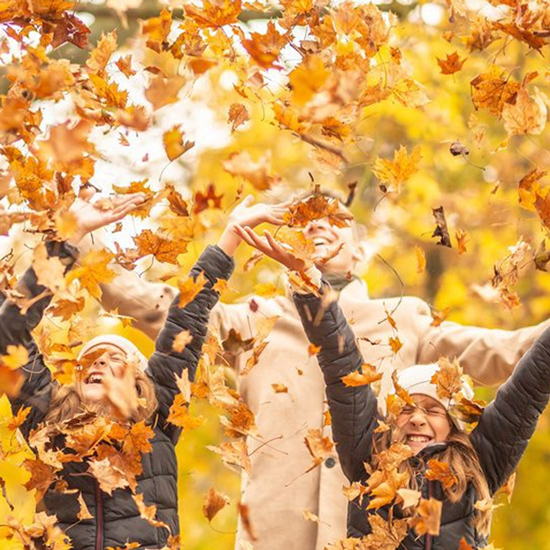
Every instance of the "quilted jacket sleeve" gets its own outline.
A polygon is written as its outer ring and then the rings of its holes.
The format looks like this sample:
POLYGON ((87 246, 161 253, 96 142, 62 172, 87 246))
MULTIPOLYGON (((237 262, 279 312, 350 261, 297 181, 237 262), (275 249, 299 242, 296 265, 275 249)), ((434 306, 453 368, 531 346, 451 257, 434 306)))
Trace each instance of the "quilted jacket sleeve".
POLYGON ((216 246, 208 246, 190 272, 190 277, 197 277, 202 271, 208 281, 205 286, 194 299, 183 308, 179 307, 179 295, 175 297, 170 306, 165 323, 156 341, 155 351, 149 361, 147 372, 154 382, 159 406, 159 425, 175 444, 182 430, 167 422, 170 408, 176 395, 179 391, 176 384, 176 374, 179 378, 186 368, 189 372, 189 379, 194 380, 197 366, 206 334, 210 311, 217 302, 219 297, 217 292, 212 288, 218 279, 228 279, 234 268, 234 261, 216 246), (180 353, 172 350, 174 338, 183 330, 189 330, 193 339, 180 353))
POLYGON ((517 466, 536 427, 539 417, 547 405, 550 398, 550 329, 546 329, 520 361, 508 381, 499 389, 493 402, 485 409, 478 425, 472 433, 471 440, 477 452, 483 469, 488 481, 491 493, 495 493, 504 483, 517 466))
MULTIPOLYGON (((32 304, 24 315, 18 306, 0 295, 0 355, 6 354, 8 345, 22 345, 27 349, 29 356, 29 362, 18 370, 23 376, 23 384, 19 394, 9 397, 14 414, 22 407, 31 407, 31 412, 21 427, 22 434, 27 438, 31 430, 35 428, 44 418, 48 410, 51 398, 52 384, 51 373, 45 364, 32 335, 32 331, 39 323, 52 298, 52 294, 47 294, 32 304)), ((28 268, 18 285, 18 291, 22 293, 29 299, 38 297, 47 289, 39 284, 34 269, 28 268)), ((77 253, 76 249, 65 243, 50 242, 46 244, 49 256, 58 256, 69 269, 74 264, 77 253)))
MULTIPOLYGON (((321 348, 317 356, 325 379, 327 398, 331 414, 333 435, 343 472, 351 482, 364 479, 365 471, 363 463, 369 461, 373 434, 379 416, 377 410, 377 399, 370 386, 348 387, 341 381, 342 377, 359 369, 363 363, 363 359, 355 341, 355 337, 338 303, 334 301, 325 307, 319 298, 311 294, 294 294, 294 299, 306 333, 311 343, 321 348)), ((328 285, 324 285, 322 290, 327 291, 328 285)))

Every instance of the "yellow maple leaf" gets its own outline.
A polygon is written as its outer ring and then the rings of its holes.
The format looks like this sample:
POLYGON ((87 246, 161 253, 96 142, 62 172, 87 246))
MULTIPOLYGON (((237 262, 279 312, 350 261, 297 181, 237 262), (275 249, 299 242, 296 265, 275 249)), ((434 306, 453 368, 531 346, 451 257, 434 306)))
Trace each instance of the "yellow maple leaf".
POLYGON ((399 192, 402 184, 418 171, 418 164, 422 158, 419 146, 414 147, 410 155, 408 155, 407 148, 401 145, 398 151, 396 151, 392 160, 377 158, 374 163, 373 172, 380 182, 382 191, 387 192, 391 191, 395 192, 399 192))
POLYGON ((7 355, 0 356, 0 360, 2 364, 10 369, 15 370, 27 364, 29 360, 29 355, 27 349, 22 345, 8 345, 6 349, 7 355))
POLYGON ((372 383, 381 379, 382 377, 382 373, 377 373, 376 368, 372 365, 365 363, 361 366, 361 371, 355 371, 343 377, 342 376, 342 381, 346 386, 353 387, 368 385, 372 383))
POLYGON ((82 288, 86 289, 90 295, 99 300, 102 294, 100 284, 110 283, 114 278, 116 273, 108 267, 109 262, 114 258, 114 254, 103 250, 93 250, 87 253, 81 260, 81 266, 74 269, 66 276, 69 283, 74 280, 78 280, 82 288))
POLYGON ((194 299, 207 283, 207 279, 202 271, 194 280, 192 277, 187 277, 183 279, 178 279, 179 299, 179 307, 184 307, 194 299))

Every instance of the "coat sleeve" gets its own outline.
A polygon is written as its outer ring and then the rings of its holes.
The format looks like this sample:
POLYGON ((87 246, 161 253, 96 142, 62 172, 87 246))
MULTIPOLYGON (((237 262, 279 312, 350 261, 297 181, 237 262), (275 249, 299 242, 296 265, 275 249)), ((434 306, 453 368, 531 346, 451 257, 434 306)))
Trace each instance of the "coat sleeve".
MULTIPOLYGON (((165 322, 167 311, 177 292, 174 288, 167 284, 148 281, 138 276, 135 272, 129 271, 117 265, 113 265, 109 267, 117 273, 117 277, 110 283, 101 284, 102 295, 100 300, 103 308, 107 311, 117 309, 119 314, 131 317, 135 320, 133 326, 144 332, 152 341, 156 339, 165 322)), ((113 236, 109 237, 104 227, 86 236, 79 244, 79 248, 83 254, 102 246, 108 249, 113 236)))
POLYGON ((502 384, 511 374, 515 366, 523 355, 550 324, 548 320, 536 325, 515 330, 490 329, 472 326, 465 326, 457 323, 445 321, 438 327, 431 326, 432 319, 428 305, 420 300, 418 322, 420 329, 419 338, 420 342, 417 363, 422 364, 435 362, 443 355, 457 358, 464 370, 477 384, 485 386, 496 386, 502 384))
MULTIPOLYGON (((312 344, 321 348, 317 356, 325 380, 327 397, 331 415, 333 435, 343 472, 351 482, 364 479, 365 472, 363 462, 369 462, 373 435, 379 417, 377 409, 377 399, 370 386, 348 387, 342 381, 342 377, 359 369, 363 363, 363 359, 355 341, 355 337, 338 303, 334 301, 325 307, 319 298, 311 294, 301 294, 295 293, 294 300, 308 338, 312 344)), ((325 284, 322 291, 326 291, 329 286, 325 284)))
MULTIPOLYGON (((46 366, 32 335, 32 330, 39 324, 45 310, 51 301, 52 295, 48 294, 32 304, 24 315, 16 304, 2 297, 0 309, 0 355, 6 354, 9 345, 22 345, 28 350, 29 362, 18 370, 23 375, 23 383, 18 395, 9 397, 14 414, 22 407, 30 407, 31 411, 21 428, 23 435, 27 438, 29 434, 44 418, 49 408, 52 389, 52 380, 50 371, 46 366)), ((29 299, 37 297, 47 289, 38 283, 37 276, 33 268, 28 268, 18 285, 17 289, 29 299)), ((46 245, 49 256, 58 256, 68 269, 74 264, 78 251, 73 247, 65 243, 48 242, 46 245)))
POLYGON ((550 400, 550 329, 546 329, 531 348, 520 361, 509 379, 498 391, 495 398, 485 409, 477 426, 471 435, 471 440, 477 452, 492 495, 502 486, 517 466, 535 430, 539 418, 550 400))
POLYGON ((194 299, 183 308, 179 308, 179 294, 173 301, 169 308, 165 323, 156 341, 155 350, 149 361, 147 372, 155 384, 159 408, 159 416, 160 426, 175 444, 182 430, 167 422, 171 405, 176 395, 179 391, 176 384, 176 376, 180 377, 186 368, 189 372, 189 379, 193 381, 207 331, 210 312, 218 300, 218 293, 212 288, 218 279, 228 279, 234 268, 234 261, 216 246, 208 246, 190 272, 190 277, 197 277, 202 271, 208 281, 205 286, 194 299), (172 350, 174 338, 183 330, 189 330, 193 340, 180 353, 172 350))

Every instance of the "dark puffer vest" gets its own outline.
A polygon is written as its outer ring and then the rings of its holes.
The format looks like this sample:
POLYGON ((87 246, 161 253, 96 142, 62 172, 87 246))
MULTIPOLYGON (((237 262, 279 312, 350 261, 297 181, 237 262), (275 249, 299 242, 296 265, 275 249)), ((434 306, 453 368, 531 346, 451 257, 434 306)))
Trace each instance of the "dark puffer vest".
MULTIPOLYGON (((359 369, 363 362, 352 331, 336 300, 320 312, 321 300, 312 294, 295 294, 294 299, 307 335, 312 344, 321 347, 318 358, 325 379, 327 396, 331 414, 333 435, 343 470, 350 482, 365 482, 369 479, 363 463, 370 463, 374 431, 380 418, 376 397, 370 386, 346 387, 341 378, 359 369)), ((547 329, 518 363, 511 377, 499 390, 493 402, 485 409, 477 426, 471 434, 471 442, 476 452, 492 495, 502 486, 517 466, 534 431, 538 420, 550 398, 550 329, 547 329)), ((460 501, 453 504, 446 498, 440 482, 427 480, 423 474, 424 466, 430 458, 438 458, 448 443, 439 443, 427 447, 410 460, 418 475, 419 485, 423 498, 433 497, 443 502, 440 533, 437 537, 427 535, 420 538, 411 530, 398 548, 410 550, 458 550, 462 538, 476 550, 485 546, 486 542, 476 531, 473 524, 475 502, 479 499, 473 486, 469 486, 460 501)), ((388 509, 367 510, 370 498, 366 497, 360 505, 358 500, 350 502, 348 512, 348 537, 362 538, 370 533, 369 515, 378 514, 387 520, 388 509)))
MULTIPOLYGON (((156 415, 151 423, 153 427, 152 452, 142 455, 143 471, 138 478, 136 493, 143 494, 145 505, 157 505, 157 519, 169 524, 172 536, 179 533, 177 493, 177 465, 175 449, 181 430, 167 422, 170 407, 178 390, 174 379, 186 369, 193 380, 206 333, 209 313, 218 300, 218 295, 211 287, 219 279, 228 279, 234 267, 233 260, 217 247, 208 247, 190 272, 191 277, 204 272, 208 282, 195 299, 183 308, 178 308, 178 296, 171 304, 164 327, 159 335, 146 372, 154 383, 159 405, 156 415), (190 331, 193 339, 181 353, 173 352, 172 347, 174 337, 184 329, 190 331)), ((62 494, 51 487, 45 495, 43 501, 48 513, 57 515, 59 525, 70 537, 76 550, 102 550, 109 547, 122 547, 128 542, 139 542, 141 549, 159 549, 165 545, 170 534, 165 528, 156 528, 141 518, 129 490, 117 488, 111 496, 101 491, 95 478, 86 472, 88 464, 74 462, 65 465, 61 475, 71 488, 80 491, 93 518, 79 521, 77 515, 80 509, 76 494, 62 494)), ((21 370, 25 377, 24 385, 18 397, 11 399, 13 411, 17 412, 22 407, 31 406, 31 412, 21 429, 25 437, 44 420, 49 407, 54 382, 30 333, 40 321, 51 298, 44 298, 35 303, 25 315, 21 315, 19 308, 0 296, 0 354, 5 354, 8 345, 24 344, 29 353, 29 363, 21 370)), ((59 256, 69 268, 74 262, 76 250, 66 245, 48 243, 49 254, 59 256)), ((30 269, 25 273, 22 283, 29 297, 38 296, 44 289, 38 282, 34 270, 30 269)))

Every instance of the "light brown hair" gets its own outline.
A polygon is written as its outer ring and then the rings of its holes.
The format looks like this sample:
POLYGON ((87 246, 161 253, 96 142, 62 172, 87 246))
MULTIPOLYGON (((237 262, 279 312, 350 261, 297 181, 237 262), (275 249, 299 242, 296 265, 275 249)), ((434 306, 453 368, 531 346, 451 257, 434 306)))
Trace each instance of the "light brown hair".
MULTIPOLYGON (((54 387, 53 394, 49 410, 46 416, 46 422, 59 423, 72 419, 76 415, 84 411, 95 412, 98 414, 109 414, 110 410, 108 406, 101 404, 92 404, 84 403, 77 383, 69 385, 58 385, 54 387)), ((156 396, 154 384, 151 380, 143 371, 136 369, 134 376, 137 394, 139 399, 138 406, 132 413, 128 420, 136 423, 140 421, 149 421, 158 408, 158 404, 156 396)))

